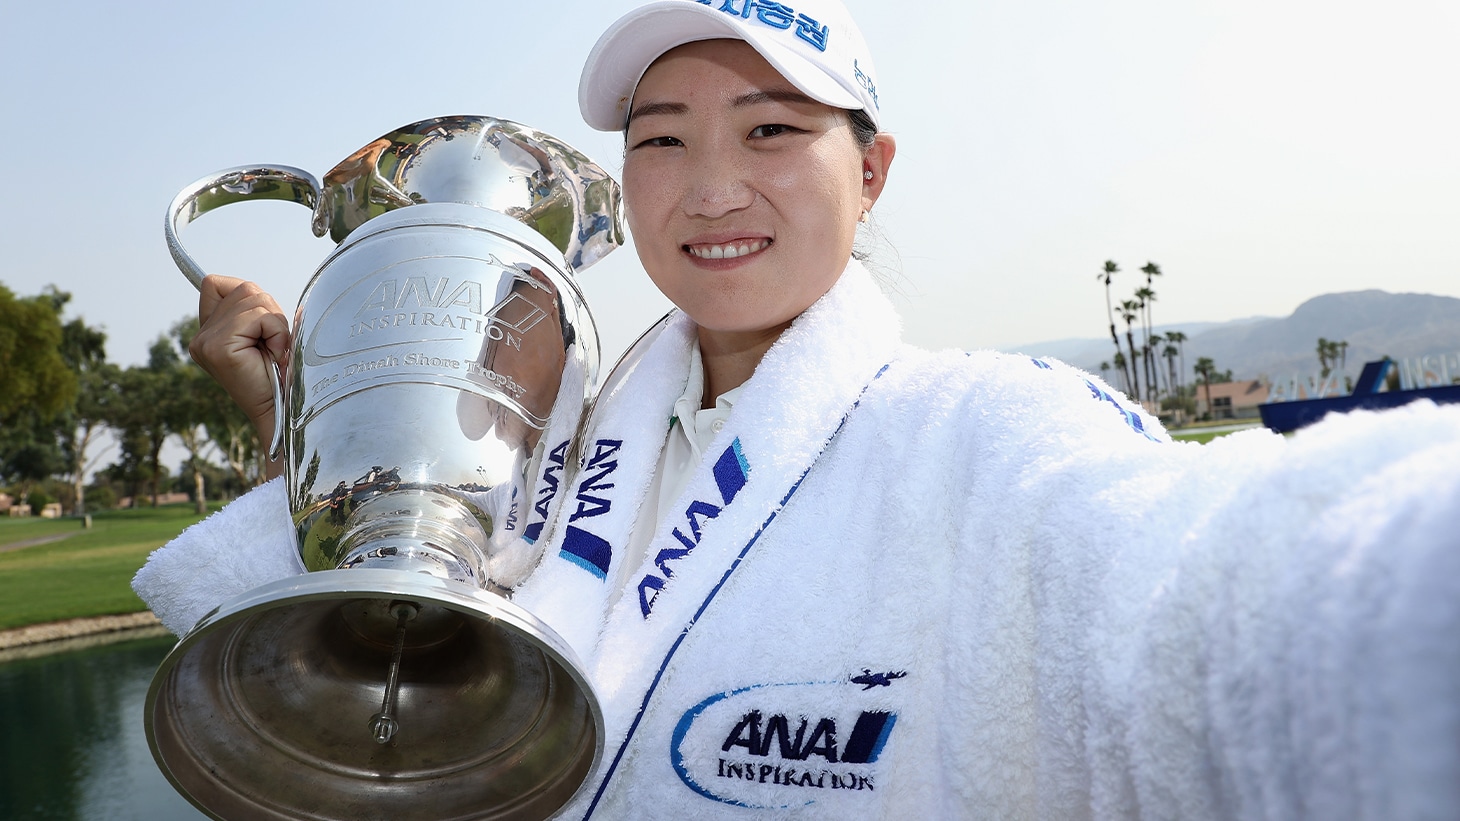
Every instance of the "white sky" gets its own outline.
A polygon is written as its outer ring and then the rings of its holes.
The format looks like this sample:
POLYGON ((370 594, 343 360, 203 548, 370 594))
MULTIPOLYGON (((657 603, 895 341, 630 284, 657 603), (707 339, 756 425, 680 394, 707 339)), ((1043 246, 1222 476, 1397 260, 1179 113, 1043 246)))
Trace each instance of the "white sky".
MULTIPOLYGON (((1155 319, 1160 323, 1284 314, 1319 293, 1370 288, 1460 296, 1460 105, 1460 6, 1450 0, 1280 0, 925 3, 849 0, 875 52, 884 123, 900 140, 889 189, 875 212, 884 236, 881 260, 902 273, 900 302, 909 339, 928 346, 997 347, 1038 340, 1105 335, 1104 295, 1095 278, 1106 258, 1118 260, 1117 298, 1129 295, 1147 259, 1162 265, 1155 319)), ((7 195, 0 198, 1 283, 24 295, 52 282, 75 295, 71 312, 107 329, 112 360, 140 364, 149 341, 195 308, 195 293, 172 265, 161 236, 166 205, 189 182, 229 166, 258 163, 296 165, 319 175, 379 134, 427 117, 469 113, 511 118, 556 135, 618 172, 619 138, 590 131, 576 115, 576 85, 581 62, 599 32, 630 2, 382 2, 116 3, 55 1, 10 4, 0 36, 0 116, 5 126, 7 195)), ((259 279, 290 308, 329 246, 309 233, 307 210, 278 202, 215 211, 182 231, 184 245, 210 270, 259 279)), ((609 353, 618 351, 666 307, 626 248, 581 276, 609 353)))

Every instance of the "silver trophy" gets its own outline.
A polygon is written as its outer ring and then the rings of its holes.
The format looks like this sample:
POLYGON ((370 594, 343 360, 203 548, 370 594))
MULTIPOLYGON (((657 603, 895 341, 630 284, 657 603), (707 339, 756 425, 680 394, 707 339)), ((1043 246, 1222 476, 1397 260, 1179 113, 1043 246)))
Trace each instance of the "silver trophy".
POLYGON ((371 142, 317 181, 307 172, 287 167, 240 167, 200 180, 173 200, 166 224, 167 241, 178 266, 199 287, 203 274, 176 239, 180 226, 220 206, 252 199, 289 199, 313 209, 313 231, 339 243, 306 287, 295 316, 292 358, 276 401, 275 450, 282 450, 301 559, 310 572, 251 590, 204 617, 167 656, 153 680, 145 705, 148 743, 165 776, 195 805, 217 819, 538 818, 550 816, 570 800, 598 763, 604 744, 602 711, 571 648, 553 630, 508 598, 540 559, 533 519, 533 489, 550 462, 549 450, 576 431, 598 373, 598 334, 572 275, 622 244, 618 186, 602 169, 552 137, 509 121, 463 115, 414 123, 371 142))

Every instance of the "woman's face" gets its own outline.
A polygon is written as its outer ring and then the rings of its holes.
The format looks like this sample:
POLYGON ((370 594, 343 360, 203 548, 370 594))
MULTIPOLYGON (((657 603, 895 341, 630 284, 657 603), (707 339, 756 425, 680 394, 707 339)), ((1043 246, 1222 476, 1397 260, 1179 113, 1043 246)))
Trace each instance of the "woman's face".
POLYGON ((628 220, 641 261, 658 288, 706 332, 777 334, 832 287, 849 259, 858 219, 877 200, 893 150, 891 138, 881 134, 870 150, 857 145, 845 111, 808 99, 749 46, 739 40, 711 40, 680 46, 656 60, 636 88, 627 131, 623 188, 628 220))

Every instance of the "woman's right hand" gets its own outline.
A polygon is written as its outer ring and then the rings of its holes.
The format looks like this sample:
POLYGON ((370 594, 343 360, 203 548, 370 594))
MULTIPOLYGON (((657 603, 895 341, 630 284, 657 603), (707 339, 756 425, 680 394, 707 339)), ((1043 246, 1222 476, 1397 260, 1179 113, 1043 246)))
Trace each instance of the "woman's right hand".
MULTIPOLYGON (((203 278, 199 302, 199 330, 188 347, 191 357, 221 385, 252 422, 262 447, 267 447, 273 436, 275 379, 273 364, 277 362, 281 371, 287 366, 290 348, 289 321, 275 300, 255 283, 231 277, 212 275, 203 278)), ((269 462, 268 476, 273 477, 282 471, 282 463, 269 462)))

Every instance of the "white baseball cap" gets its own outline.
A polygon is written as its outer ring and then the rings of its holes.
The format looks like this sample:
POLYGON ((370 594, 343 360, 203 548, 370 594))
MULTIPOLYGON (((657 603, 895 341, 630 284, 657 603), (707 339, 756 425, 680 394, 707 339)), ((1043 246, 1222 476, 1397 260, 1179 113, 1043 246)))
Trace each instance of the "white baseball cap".
POLYGON ((626 13, 601 36, 586 61, 579 85, 579 106, 587 125, 606 132, 624 129, 635 88, 650 65, 667 51, 686 43, 714 39, 740 39, 750 45, 799 90, 817 101, 839 108, 864 111, 881 127, 874 67, 863 37, 845 7, 837 0, 656 0, 626 13))

